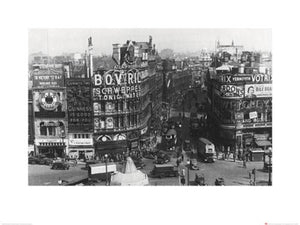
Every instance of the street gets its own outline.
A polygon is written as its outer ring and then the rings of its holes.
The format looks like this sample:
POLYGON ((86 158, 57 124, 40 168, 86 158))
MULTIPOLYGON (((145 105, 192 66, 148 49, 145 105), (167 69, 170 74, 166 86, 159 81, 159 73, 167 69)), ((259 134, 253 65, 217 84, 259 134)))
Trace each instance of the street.
MULTIPOLYGON (((268 179, 268 173, 262 172, 263 162, 247 162, 247 168, 243 168, 242 161, 233 162, 230 158, 229 160, 218 160, 214 163, 206 163, 198 162, 199 170, 189 170, 189 175, 191 183, 192 184, 196 174, 200 175, 204 175, 206 185, 213 186, 216 178, 223 177, 225 181, 225 185, 232 186, 245 185, 249 185, 249 171, 255 168, 256 170, 256 186, 267 185, 268 179)), ((83 169, 85 165, 77 165, 76 167, 72 167, 68 170, 51 170, 49 166, 41 165, 29 165, 28 171, 29 173, 29 185, 58 185, 58 180, 60 179, 65 180, 80 176, 87 175, 87 170, 83 169)), ((164 178, 149 178, 150 185, 157 186, 179 186, 179 181, 178 177, 164 178)), ((142 159, 146 166, 141 171, 149 175, 150 171, 154 168, 153 160, 149 159, 142 159)), ((176 166, 176 158, 172 157, 170 162, 176 166)), ((118 170, 122 172, 122 166, 118 163, 118 170)), ((185 159, 182 166, 186 165, 186 156, 185 159)), ((172 155, 176 154, 168 153, 172 155)))

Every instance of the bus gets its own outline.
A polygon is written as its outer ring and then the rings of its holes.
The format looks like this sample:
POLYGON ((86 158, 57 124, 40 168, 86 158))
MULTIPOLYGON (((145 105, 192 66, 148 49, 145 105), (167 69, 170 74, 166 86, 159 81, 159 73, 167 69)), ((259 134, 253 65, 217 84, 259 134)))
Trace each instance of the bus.
POLYGON ((215 147, 213 143, 207 139, 202 137, 200 138, 199 139, 197 145, 197 152, 198 158, 205 162, 214 162, 215 160, 216 153, 215 152, 215 147))

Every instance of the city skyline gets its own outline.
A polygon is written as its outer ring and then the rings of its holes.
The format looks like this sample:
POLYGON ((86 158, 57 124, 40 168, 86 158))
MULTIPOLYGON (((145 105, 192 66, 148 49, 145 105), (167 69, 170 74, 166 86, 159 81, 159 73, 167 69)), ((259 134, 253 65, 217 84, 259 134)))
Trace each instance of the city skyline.
POLYGON ((94 52, 95 55, 112 55, 112 44, 118 43, 120 44, 124 43, 128 40, 132 40, 140 42, 147 42, 151 35, 156 48, 159 52, 164 49, 171 49, 175 52, 180 53, 190 53, 199 51, 206 49, 212 52, 215 48, 216 41, 220 40, 220 44, 231 44, 233 40, 235 45, 244 45, 244 50, 255 51, 272 51, 272 29, 155 29, 143 28, 141 29, 29 29, 28 36, 28 50, 29 54, 41 52, 51 56, 60 55, 64 53, 83 53, 88 49, 87 44, 87 40, 90 36, 93 38, 94 52))

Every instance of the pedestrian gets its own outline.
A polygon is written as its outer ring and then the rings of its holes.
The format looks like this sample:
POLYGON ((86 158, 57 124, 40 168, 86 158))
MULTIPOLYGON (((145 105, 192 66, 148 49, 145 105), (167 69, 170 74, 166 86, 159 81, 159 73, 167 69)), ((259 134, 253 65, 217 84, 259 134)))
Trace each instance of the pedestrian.
POLYGON ((243 160, 243 168, 247 168, 246 161, 245 157, 243 160))
POLYGON ((240 162, 241 158, 241 150, 239 148, 238 153, 238 159, 240 162))
POLYGON ((255 167, 252 171, 253 177, 253 184, 256 185, 256 171, 255 167))
POLYGON ((252 174, 250 170, 249 172, 249 178, 251 181, 252 178, 252 174))

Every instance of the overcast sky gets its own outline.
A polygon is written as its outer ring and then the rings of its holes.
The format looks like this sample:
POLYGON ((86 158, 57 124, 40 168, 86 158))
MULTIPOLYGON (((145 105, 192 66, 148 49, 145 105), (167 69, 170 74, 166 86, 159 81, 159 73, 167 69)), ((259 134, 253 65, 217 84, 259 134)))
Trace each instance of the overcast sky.
POLYGON ((170 48, 177 52, 195 52, 205 48, 209 50, 213 50, 215 45, 216 40, 220 40, 220 44, 231 44, 233 39, 236 45, 243 45, 245 50, 252 50, 271 51, 272 47, 272 29, 29 29, 29 54, 38 52, 49 53, 51 56, 63 53, 73 53, 77 52, 82 53, 87 49, 87 41, 90 36, 93 38, 94 54, 99 55, 103 54, 112 55, 112 44, 117 43, 124 44, 126 40, 145 41, 149 41, 149 35, 153 36, 153 42, 159 51, 166 48, 170 48))

